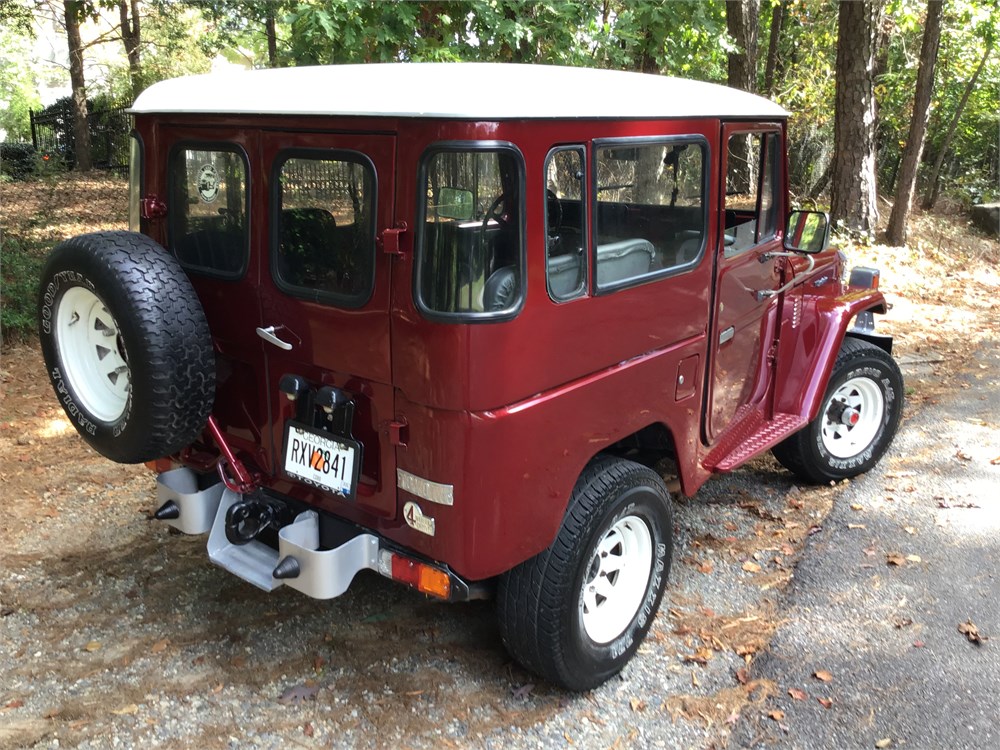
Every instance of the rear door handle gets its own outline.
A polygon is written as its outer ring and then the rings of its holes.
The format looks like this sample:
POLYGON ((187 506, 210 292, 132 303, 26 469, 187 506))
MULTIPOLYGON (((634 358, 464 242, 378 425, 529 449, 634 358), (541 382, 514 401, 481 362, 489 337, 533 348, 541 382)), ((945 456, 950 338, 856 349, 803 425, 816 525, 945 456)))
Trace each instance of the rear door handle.
POLYGON ((258 327, 256 329, 257 335, 264 340, 282 349, 287 351, 293 348, 292 344, 281 339, 275 334, 275 326, 270 326, 266 328, 258 327))
POLYGON ((731 326, 721 332, 719 338, 719 345, 720 347, 728 342, 734 338, 735 332, 735 326, 731 326))

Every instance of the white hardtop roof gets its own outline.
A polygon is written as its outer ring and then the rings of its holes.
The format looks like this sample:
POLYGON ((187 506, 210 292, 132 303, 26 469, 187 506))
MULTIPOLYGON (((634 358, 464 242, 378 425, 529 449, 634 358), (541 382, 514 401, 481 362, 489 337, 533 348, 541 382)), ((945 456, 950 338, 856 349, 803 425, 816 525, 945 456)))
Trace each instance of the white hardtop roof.
POLYGON ((598 118, 655 118, 696 117, 783 118, 789 113, 765 98, 716 84, 664 76, 598 69, 497 63, 390 63, 266 69, 184 77, 153 84, 135 100, 131 113, 202 113, 278 115, 326 115, 424 117, 475 120, 598 118))

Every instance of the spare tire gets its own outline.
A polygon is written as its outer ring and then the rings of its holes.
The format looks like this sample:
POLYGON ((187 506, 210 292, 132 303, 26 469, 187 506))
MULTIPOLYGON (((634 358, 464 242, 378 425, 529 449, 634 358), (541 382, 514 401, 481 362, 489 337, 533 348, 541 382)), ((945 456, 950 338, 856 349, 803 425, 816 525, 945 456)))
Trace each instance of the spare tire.
POLYGON ((54 247, 42 272, 39 300, 40 342, 48 374, 57 396, 72 423, 88 443, 103 456, 121 463, 140 463, 175 453, 198 438, 212 410, 215 391, 215 359, 207 320, 192 285, 175 258, 160 245, 144 235, 119 230, 80 235, 54 247))

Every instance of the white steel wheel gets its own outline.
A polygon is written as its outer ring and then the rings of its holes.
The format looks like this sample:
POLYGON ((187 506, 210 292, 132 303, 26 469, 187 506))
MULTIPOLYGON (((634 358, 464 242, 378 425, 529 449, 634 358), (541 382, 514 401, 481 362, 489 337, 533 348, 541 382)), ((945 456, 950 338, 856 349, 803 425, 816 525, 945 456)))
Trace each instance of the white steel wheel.
POLYGON ((644 520, 634 515, 628 515, 618 520, 604 535, 595 548, 581 592, 582 623, 587 636, 597 644, 609 643, 623 633, 636 614, 645 596, 653 562, 653 546, 650 531, 644 520))
POLYGON ((866 449, 875 437, 883 423, 885 404, 882 392, 877 382, 868 377, 861 376, 849 379, 832 393, 823 409, 821 432, 824 448, 835 458, 845 459, 857 455, 866 449))
POLYGON ((64 376, 80 405, 98 420, 109 423, 118 420, 126 410, 130 393, 130 371, 118 324, 101 299, 88 288, 77 286, 68 289, 59 301, 55 314, 55 337, 64 376))

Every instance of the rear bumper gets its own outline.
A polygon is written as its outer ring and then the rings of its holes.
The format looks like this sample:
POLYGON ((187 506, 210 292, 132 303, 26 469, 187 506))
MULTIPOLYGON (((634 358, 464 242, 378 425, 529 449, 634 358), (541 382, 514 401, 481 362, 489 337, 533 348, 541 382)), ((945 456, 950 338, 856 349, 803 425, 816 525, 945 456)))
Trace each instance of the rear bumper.
POLYGON ((347 590, 357 573, 367 569, 450 601, 461 601, 488 596, 488 589, 464 581, 445 566, 418 558, 375 533, 314 510, 305 510, 296 514, 293 520, 268 534, 276 544, 255 539, 245 543, 233 543, 227 535, 227 517, 231 508, 248 497, 227 488, 220 482, 199 489, 198 474, 188 468, 177 468, 157 476, 158 517, 185 534, 208 534, 207 552, 212 562, 264 591, 271 591, 285 585, 312 598, 329 599, 339 596, 347 590), (428 572, 440 582, 447 578, 447 591, 426 591, 416 583, 421 578, 412 574, 415 567, 428 572), (404 578, 399 572, 408 565, 412 575, 404 578))

